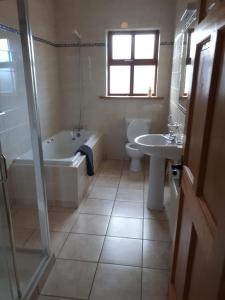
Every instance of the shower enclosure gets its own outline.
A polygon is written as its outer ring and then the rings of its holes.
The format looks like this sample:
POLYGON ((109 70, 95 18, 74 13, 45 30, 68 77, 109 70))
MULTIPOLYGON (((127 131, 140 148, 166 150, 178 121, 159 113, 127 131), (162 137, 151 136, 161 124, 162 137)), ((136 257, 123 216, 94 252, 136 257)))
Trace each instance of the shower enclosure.
POLYGON ((0 298, 6 300, 27 298, 38 278, 50 259, 48 219, 43 173, 43 164, 39 121, 37 108, 35 70, 32 34, 28 14, 28 5, 27 0, 0 0, 0 7, 0 298), (19 181, 25 174, 17 174, 13 168, 13 160, 31 148, 33 152, 33 164, 26 170, 29 174, 25 193, 21 193, 19 181), (20 194, 25 198, 20 201, 26 203, 26 197, 32 197, 32 206, 26 205, 20 207, 14 202, 15 196, 20 199, 20 194), (18 184, 13 184, 12 176, 16 176, 18 184), (31 195, 28 191, 32 188, 36 192, 31 195))

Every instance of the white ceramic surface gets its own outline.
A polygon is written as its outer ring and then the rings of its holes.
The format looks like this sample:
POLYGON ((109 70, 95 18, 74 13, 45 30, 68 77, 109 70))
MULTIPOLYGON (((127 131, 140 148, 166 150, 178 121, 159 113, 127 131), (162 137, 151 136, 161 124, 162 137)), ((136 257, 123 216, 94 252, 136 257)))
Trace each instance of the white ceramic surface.
POLYGON ((139 149, 145 154, 152 156, 160 157, 165 158, 178 160, 181 156, 183 150, 183 146, 172 143, 167 139, 165 138, 163 134, 146 134, 148 135, 143 135, 136 138, 135 142, 139 149))
POLYGON ((136 146, 145 154, 151 156, 149 175, 149 182, 148 201, 147 205, 149 209, 161 211, 164 207, 163 203, 164 197, 164 189, 165 167, 165 159, 167 158, 176 160, 180 160, 183 149, 183 146, 172 143, 161 134, 149 134, 147 135, 140 136, 135 139, 136 146))
POLYGON ((142 168, 141 163, 141 159, 144 155, 137 146, 134 142, 135 138, 141 134, 146 134, 149 132, 151 124, 151 120, 149 119, 126 119, 127 131, 127 138, 129 142, 125 146, 127 154, 131 159, 130 168, 131 171, 137 172, 141 171, 142 168))

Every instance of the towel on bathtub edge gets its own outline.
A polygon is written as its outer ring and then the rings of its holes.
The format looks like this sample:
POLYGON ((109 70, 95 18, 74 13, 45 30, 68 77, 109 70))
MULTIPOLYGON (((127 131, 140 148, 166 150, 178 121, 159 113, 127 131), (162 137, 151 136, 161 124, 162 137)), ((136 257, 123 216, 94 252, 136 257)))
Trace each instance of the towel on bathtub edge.
POLYGON ((86 156, 87 173, 89 176, 93 176, 94 174, 94 169, 93 156, 93 152, 91 148, 87 145, 81 145, 78 150, 77 150, 75 154, 77 153, 81 153, 81 154, 86 156))

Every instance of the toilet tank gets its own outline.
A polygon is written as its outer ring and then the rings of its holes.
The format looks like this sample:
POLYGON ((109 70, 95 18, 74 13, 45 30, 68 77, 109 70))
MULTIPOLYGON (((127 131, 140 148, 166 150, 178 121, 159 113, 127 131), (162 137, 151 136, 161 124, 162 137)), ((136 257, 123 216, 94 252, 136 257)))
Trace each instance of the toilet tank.
MULTIPOLYGON (((128 127, 131 122, 135 120, 136 120, 140 121, 138 120, 145 122, 148 126, 148 132, 150 132, 151 124, 151 119, 143 118, 126 118, 125 121, 126 132, 127 138, 130 142, 134 140, 133 139, 135 135, 136 138, 135 133, 134 136, 132 136, 132 138, 129 137, 128 134, 129 136, 128 131, 128 127)), ((146 132, 143 132, 143 134, 146 134, 146 132)), ((133 135, 132 133, 131 136, 132 135, 133 135)))
POLYGON ((133 120, 141 120, 146 121, 149 125, 149 131, 151 127, 151 119, 143 118, 125 118, 125 121, 126 131, 128 126, 133 120))
POLYGON ((128 125, 134 120, 142 120, 148 123, 149 123, 149 129, 150 129, 152 121, 153 120, 149 119, 143 118, 145 119, 139 118, 125 118, 126 128, 127 130, 128 125))

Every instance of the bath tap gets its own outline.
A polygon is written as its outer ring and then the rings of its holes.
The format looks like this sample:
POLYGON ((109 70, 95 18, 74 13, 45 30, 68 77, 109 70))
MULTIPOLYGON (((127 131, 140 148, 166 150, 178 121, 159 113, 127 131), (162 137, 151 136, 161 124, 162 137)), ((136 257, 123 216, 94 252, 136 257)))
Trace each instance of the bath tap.
POLYGON ((72 140, 76 140, 76 133, 75 135, 77 128, 75 125, 72 129, 72 140))

